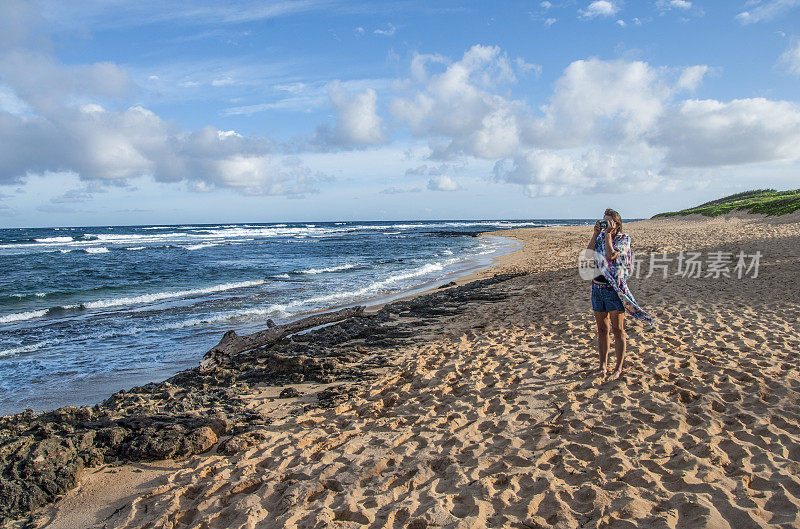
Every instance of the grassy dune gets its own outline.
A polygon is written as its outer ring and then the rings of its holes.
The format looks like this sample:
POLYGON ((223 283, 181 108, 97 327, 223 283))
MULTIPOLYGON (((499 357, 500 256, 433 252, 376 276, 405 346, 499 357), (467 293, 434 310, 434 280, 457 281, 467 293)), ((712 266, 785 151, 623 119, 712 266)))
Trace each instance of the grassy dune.
POLYGON ((769 215, 781 215, 794 212, 800 208, 800 189, 784 191, 777 191, 773 189, 758 189, 735 194, 708 202, 694 207, 674 212, 666 212, 657 214, 653 218, 692 214, 697 213, 707 216, 715 216, 725 214, 735 210, 741 210, 753 213, 769 215))

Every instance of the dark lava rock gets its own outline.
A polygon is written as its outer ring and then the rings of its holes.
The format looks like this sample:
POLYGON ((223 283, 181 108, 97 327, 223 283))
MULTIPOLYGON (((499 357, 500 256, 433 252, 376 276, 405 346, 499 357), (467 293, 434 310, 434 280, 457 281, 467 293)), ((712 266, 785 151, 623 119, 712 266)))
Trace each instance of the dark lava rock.
POLYGON ((358 388, 351 385, 340 385, 338 386, 334 386, 321 391, 317 395, 317 397, 320 407, 329 408, 338 406, 344 403, 352 397, 358 392, 358 388))
POLYGON ((287 387, 280 392, 279 397, 280 398, 293 398, 298 397, 302 394, 296 389, 291 387, 287 387))
POLYGON ((257 430, 235 435, 222 441, 217 448, 217 452, 226 455, 231 455, 244 450, 268 438, 268 435, 264 432, 257 430))

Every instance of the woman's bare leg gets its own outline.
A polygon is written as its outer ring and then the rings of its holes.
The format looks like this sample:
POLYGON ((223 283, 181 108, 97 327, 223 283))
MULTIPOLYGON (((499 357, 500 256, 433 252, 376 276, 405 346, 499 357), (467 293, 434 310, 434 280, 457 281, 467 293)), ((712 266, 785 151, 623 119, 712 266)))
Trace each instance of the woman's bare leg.
POLYGON ((616 356, 616 366, 611 379, 617 380, 621 375, 626 351, 626 334, 624 328, 624 323, 625 311, 610 311, 611 330, 614 335, 614 345, 616 356))
POLYGON ((609 349, 609 312, 600 312, 594 311, 594 315, 597 323, 598 334, 597 341, 597 347, 600 363, 599 374, 604 377, 607 373, 607 360, 609 349))

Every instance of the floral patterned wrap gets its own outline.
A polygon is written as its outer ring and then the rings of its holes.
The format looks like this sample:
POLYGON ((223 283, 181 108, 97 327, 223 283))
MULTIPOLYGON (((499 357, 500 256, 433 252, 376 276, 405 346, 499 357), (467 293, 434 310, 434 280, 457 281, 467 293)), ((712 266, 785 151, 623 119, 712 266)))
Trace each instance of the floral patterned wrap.
POLYGON ((631 249, 630 236, 626 234, 618 234, 614 236, 612 243, 613 247, 619 255, 616 259, 610 260, 605 257, 605 231, 601 231, 596 240, 595 252, 596 266, 600 270, 619 296, 627 313, 636 319, 645 322, 652 327, 656 324, 654 317, 645 311, 637 304, 633 295, 627 285, 627 280, 631 272, 632 254, 631 249))

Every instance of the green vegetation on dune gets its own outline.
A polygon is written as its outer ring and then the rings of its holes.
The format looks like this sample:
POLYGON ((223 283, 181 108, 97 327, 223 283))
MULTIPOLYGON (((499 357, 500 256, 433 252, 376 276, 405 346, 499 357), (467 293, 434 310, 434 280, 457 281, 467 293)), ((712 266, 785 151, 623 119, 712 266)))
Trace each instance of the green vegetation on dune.
POLYGON ((800 189, 784 191, 777 191, 773 189, 758 189, 735 194, 708 202, 691 208, 675 212, 668 212, 656 214, 653 218, 668 217, 679 215, 700 214, 707 216, 715 216, 725 214, 735 210, 742 210, 751 213, 770 215, 781 215, 794 212, 800 208, 800 189))

